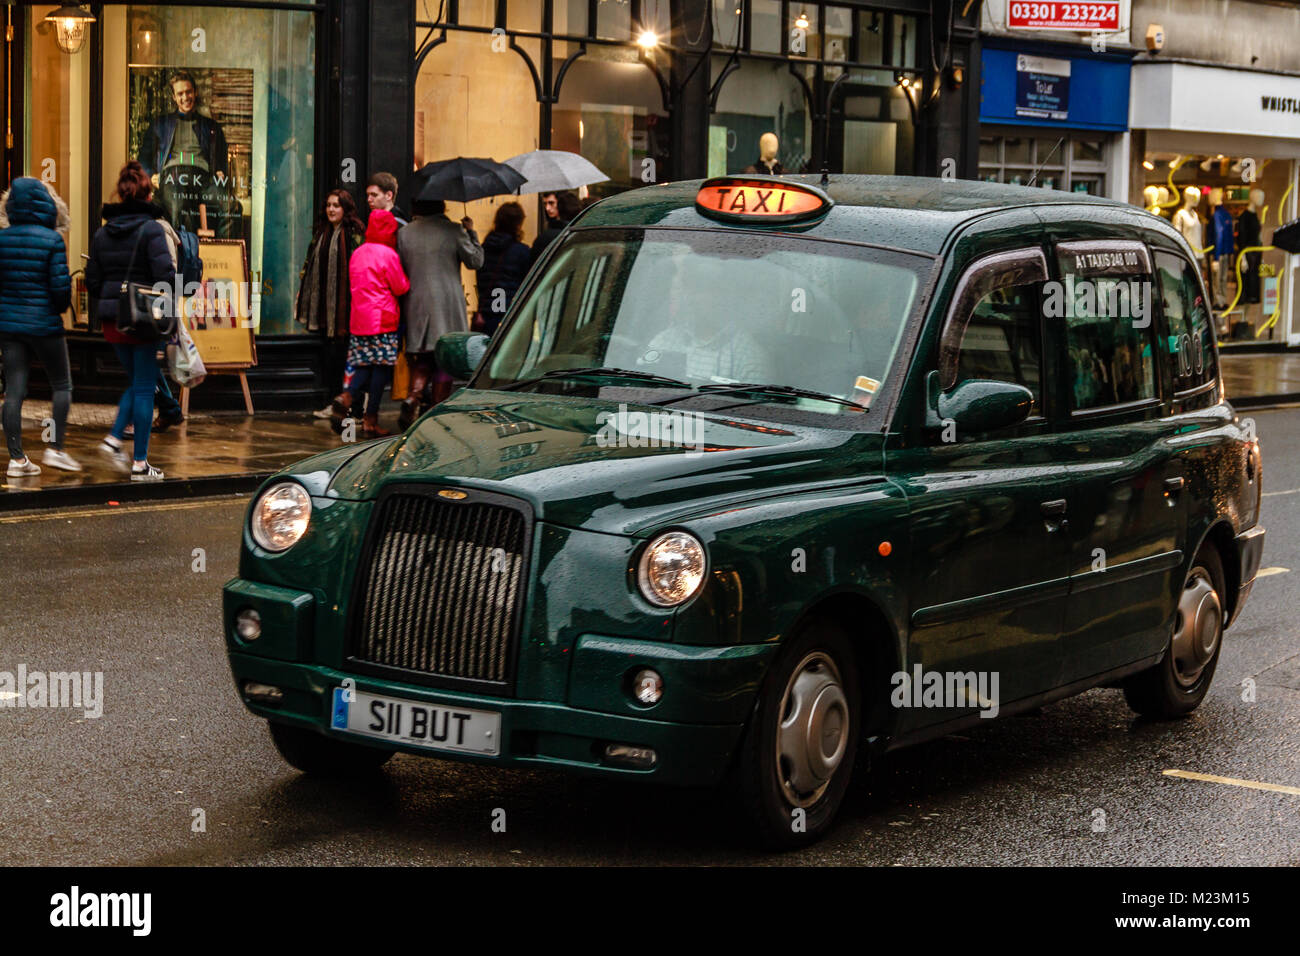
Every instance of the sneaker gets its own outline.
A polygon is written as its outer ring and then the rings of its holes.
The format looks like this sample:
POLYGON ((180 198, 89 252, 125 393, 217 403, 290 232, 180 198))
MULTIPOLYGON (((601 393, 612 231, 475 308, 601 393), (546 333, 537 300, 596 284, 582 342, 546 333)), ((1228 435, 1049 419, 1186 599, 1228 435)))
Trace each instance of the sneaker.
POLYGON ((146 461, 143 466, 132 464, 130 477, 132 481, 158 481, 163 480, 164 476, 163 471, 151 465, 146 461))
POLYGON ((318 419, 329 419, 333 412, 333 402, 323 408, 313 412, 313 416, 318 419))
POLYGON ((121 442, 111 435, 107 435, 98 446, 99 451, 109 456, 115 465, 126 471, 130 463, 129 457, 123 449, 121 442))
POLYGON ((81 464, 61 449, 47 448, 44 453, 43 460, 46 465, 63 470, 73 472, 79 472, 83 470, 81 464))
POLYGON ((7 473, 7 477, 29 477, 41 474, 41 468, 28 458, 20 460, 16 459, 11 459, 8 466, 7 473))

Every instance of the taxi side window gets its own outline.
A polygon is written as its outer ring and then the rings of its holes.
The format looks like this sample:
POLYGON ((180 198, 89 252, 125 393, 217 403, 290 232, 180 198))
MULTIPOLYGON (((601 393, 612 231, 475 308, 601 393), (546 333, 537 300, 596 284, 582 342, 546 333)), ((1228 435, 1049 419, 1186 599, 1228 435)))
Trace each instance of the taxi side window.
POLYGON ((1043 302, 1047 319, 1063 327, 1067 356, 1067 385, 1073 413, 1086 412, 1158 398, 1159 382, 1156 370, 1154 280, 1149 249, 1140 241, 1115 239, 1058 242, 1056 249, 1060 274, 1043 302))
POLYGON ((957 373, 954 386, 970 379, 995 380, 1024 386, 1033 393, 1034 401, 1030 416, 1041 414, 1042 372, 1042 338, 1039 297, 1039 283, 1006 287, 989 293, 979 300, 972 312, 961 341, 957 357, 957 373))
POLYGON ((1214 327, 1207 309, 1199 274, 1183 257, 1169 252, 1155 251, 1156 269, 1166 327, 1160 337, 1165 350, 1169 355, 1175 393, 1198 388, 1217 379, 1218 374, 1213 341, 1214 327))
POLYGON ((939 381, 941 389, 948 393, 967 380, 991 380, 1021 385, 1034 395, 1030 416, 1042 415, 1043 375, 1042 289, 1047 276, 1045 255, 1038 247, 992 254, 976 261, 966 272, 958 284, 940 342, 939 381))

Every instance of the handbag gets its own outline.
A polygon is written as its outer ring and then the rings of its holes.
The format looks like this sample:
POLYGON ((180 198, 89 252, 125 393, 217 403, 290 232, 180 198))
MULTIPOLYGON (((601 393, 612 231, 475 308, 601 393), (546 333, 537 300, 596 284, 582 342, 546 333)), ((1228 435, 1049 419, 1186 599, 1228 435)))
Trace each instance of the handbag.
POLYGON ((166 350, 169 374, 176 383, 185 388, 194 388, 206 378, 206 368, 191 335, 186 322, 177 321, 176 335, 168 342, 166 350))
POLYGON ((392 385, 392 400, 400 401, 408 398, 410 383, 410 369, 406 351, 404 347, 398 354, 394 369, 392 385))
POLYGON ((171 337, 177 331, 176 312, 170 291, 157 291, 154 287, 130 281, 146 222, 136 229, 136 237, 131 258, 119 292, 116 324, 119 332, 132 336, 146 342, 152 342, 171 337))

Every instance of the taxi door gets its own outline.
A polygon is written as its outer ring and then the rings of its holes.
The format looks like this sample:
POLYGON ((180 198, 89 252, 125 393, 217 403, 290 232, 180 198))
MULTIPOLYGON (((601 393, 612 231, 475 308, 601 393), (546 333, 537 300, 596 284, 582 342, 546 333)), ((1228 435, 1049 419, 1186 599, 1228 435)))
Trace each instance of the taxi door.
POLYGON ((1161 321, 1150 253, 1144 242, 1124 239, 1056 242, 1051 265, 1062 292, 1059 308, 1048 310, 1049 333, 1065 370, 1059 396, 1060 463, 1068 480, 1067 533, 1070 549, 1070 591, 1062 637, 1066 683, 1086 679, 1159 653, 1167 643, 1177 592, 1173 578, 1182 573, 1183 469, 1169 441, 1176 436, 1157 333, 1161 321))
POLYGON ((1059 636, 1068 588, 1068 545, 1060 516, 1065 504, 1066 482, 1056 462, 1049 413, 1051 400, 1040 302, 1047 263, 1041 248, 1029 246, 976 259, 957 282, 935 356, 927 363, 926 384, 931 394, 947 392, 968 379, 998 380, 1023 385, 1036 396, 1029 417, 1021 423, 989 433, 962 434, 931 417, 917 444, 889 452, 889 473, 906 491, 911 509, 910 632, 907 668, 910 685, 936 671, 946 687, 973 673, 990 701, 935 707, 916 694, 902 702, 899 731, 912 731, 979 713, 995 716, 1002 705, 1050 690, 1060 682, 1059 636))

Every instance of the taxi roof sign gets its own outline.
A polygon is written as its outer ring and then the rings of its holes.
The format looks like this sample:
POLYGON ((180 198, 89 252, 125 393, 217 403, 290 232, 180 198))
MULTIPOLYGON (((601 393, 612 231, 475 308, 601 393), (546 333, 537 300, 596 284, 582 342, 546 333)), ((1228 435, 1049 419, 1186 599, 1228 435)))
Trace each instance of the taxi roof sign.
POLYGON ((823 215, 834 204, 829 196, 815 187, 774 177, 758 176, 726 176, 707 179, 696 194, 695 205, 698 211, 712 218, 728 221, 779 224, 801 221, 823 215))

